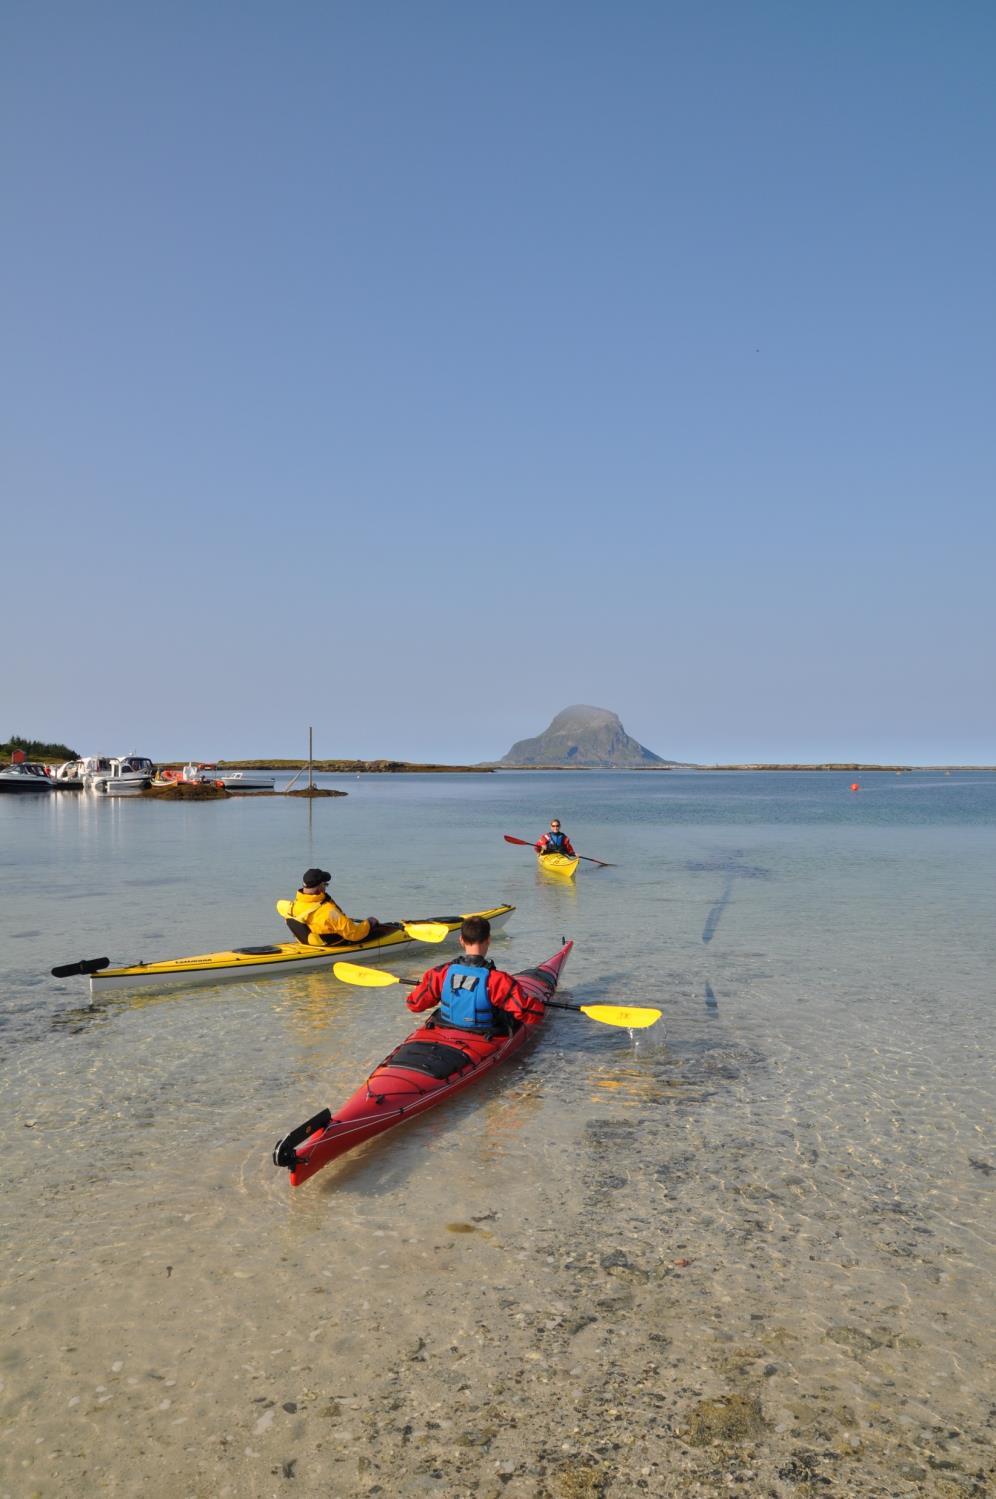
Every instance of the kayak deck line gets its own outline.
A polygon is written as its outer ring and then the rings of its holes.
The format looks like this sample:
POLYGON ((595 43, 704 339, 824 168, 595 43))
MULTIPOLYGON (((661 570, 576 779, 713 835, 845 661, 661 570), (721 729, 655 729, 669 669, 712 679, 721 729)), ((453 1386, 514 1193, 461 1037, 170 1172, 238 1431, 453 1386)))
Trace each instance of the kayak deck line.
POLYGON ((248 946, 170 959, 104 968, 89 975, 91 996, 115 989, 168 988, 176 985, 227 982, 266 977, 278 972, 291 973, 331 967, 342 958, 361 959, 415 944, 416 940, 405 929, 405 925, 445 924, 452 936, 468 915, 481 915, 489 920, 493 929, 502 927, 515 908, 506 903, 486 910, 398 923, 395 928, 366 941, 318 947, 294 942, 248 946))
MULTIPOLYGON (((405 1120, 415 1118, 491 1071, 522 1048, 539 1026, 519 1026, 506 1035, 497 1036, 463 1031, 430 1020, 422 1024, 393 1049, 335 1114, 326 1108, 279 1140, 273 1150, 274 1164, 289 1170, 291 1187, 300 1186, 326 1164, 405 1120), (450 1052, 465 1057, 467 1061, 446 1063, 445 1055, 431 1058, 442 1071, 432 1072, 428 1052, 433 1048, 440 1053, 450 1052)), ((565 942, 560 951, 544 962, 514 975, 517 981, 530 997, 543 1001, 551 1000, 574 943, 565 942)))

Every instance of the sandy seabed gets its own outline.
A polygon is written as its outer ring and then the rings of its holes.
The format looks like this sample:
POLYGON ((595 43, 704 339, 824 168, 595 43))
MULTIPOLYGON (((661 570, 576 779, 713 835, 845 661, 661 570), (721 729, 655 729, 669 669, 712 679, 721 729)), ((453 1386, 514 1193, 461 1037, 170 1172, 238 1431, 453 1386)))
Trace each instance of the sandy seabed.
MULTIPOLYGON (((626 1495, 917 1496, 957 1499, 994 1492, 991 1302, 991 1160, 966 1155, 961 1177, 920 1198, 896 1188, 885 1135, 857 1142, 787 1111, 780 1127, 751 1129, 759 1090, 779 1059, 718 1043, 627 1080, 625 1067, 590 1079, 592 1106, 584 1123, 553 1114, 531 1069, 340 1164, 293 1195, 255 1142, 248 1155, 177 1141, 180 1159, 149 1177, 156 1146, 154 1111, 136 1119, 103 1160, 80 1156, 71 1172, 56 1164, 74 1126, 54 1113, 26 1121, 37 1166, 30 1193, 20 1194, 13 1253, 3 1274, 3 1496, 119 1495, 208 1496, 441 1494, 479 1499, 622 1499, 626 1495)), ((901 1134, 918 1130, 915 1109, 892 1124, 901 1134)))

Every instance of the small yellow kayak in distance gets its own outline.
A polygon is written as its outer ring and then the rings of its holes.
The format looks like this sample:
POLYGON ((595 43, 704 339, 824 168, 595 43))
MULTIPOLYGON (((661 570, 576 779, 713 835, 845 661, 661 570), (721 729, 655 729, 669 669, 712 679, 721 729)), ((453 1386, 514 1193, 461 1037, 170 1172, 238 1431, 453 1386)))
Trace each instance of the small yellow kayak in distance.
POLYGON ((548 873, 569 879, 574 877, 580 860, 577 856, 572 857, 561 853, 553 852, 551 853, 537 853, 537 860, 539 868, 548 873))

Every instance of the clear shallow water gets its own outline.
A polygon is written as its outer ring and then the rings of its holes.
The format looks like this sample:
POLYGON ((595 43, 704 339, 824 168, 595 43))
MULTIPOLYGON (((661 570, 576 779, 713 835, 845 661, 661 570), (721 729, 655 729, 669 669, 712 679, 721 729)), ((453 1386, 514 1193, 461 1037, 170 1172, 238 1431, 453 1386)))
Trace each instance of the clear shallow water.
MULTIPOLYGON (((956 1493, 991 1462, 983 1432, 992 1393, 992 1088, 996 776, 936 775, 849 775, 673 773, 331 778, 349 797, 308 804, 271 797, 187 806, 82 798, 0 799, 0 1001, 8 1266, 2 1273, 4 1474, 10 1492, 65 1493, 89 1465, 110 1493, 275 1493, 295 1477, 303 1491, 470 1492, 499 1481, 508 1495, 598 1481, 606 1492, 713 1493, 733 1480, 774 1487, 826 1477, 821 1493, 956 1493), (663 1026, 635 1035, 556 1015, 519 1067, 292 1193, 268 1159, 275 1138, 326 1102, 334 1106, 411 1026, 396 992, 346 989, 325 973, 88 1005, 84 981, 53 981, 49 967, 85 955, 131 961, 281 939, 273 905, 314 862, 336 871, 336 896, 352 914, 423 915, 512 901, 518 909, 494 954, 505 967, 525 966, 575 937, 566 993, 588 1000, 660 1004, 663 1026), (537 874, 531 852, 503 844, 501 833, 533 837, 556 812, 581 851, 619 863, 566 884, 537 874), (754 1435, 712 1449, 689 1439, 716 1411, 753 1412, 754 1435)), ((397 961, 408 974, 436 959, 425 948, 397 961)))

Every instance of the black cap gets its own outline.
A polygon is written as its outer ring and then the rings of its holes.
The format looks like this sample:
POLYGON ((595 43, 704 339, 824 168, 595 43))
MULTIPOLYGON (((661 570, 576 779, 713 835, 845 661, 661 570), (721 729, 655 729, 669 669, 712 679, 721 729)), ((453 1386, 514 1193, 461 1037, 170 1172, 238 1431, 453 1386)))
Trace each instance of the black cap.
POLYGON ((328 883, 332 878, 331 872, 322 870, 317 868, 311 868, 306 870, 302 878, 302 888, 312 888, 322 884, 328 883))

